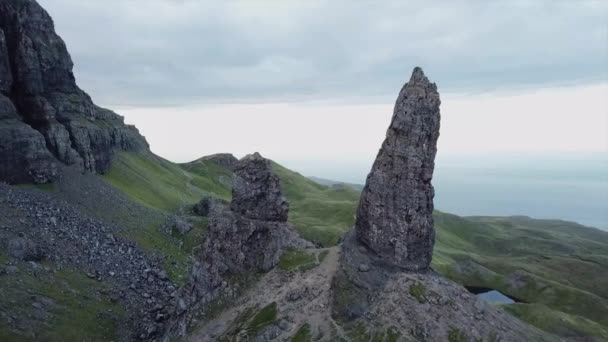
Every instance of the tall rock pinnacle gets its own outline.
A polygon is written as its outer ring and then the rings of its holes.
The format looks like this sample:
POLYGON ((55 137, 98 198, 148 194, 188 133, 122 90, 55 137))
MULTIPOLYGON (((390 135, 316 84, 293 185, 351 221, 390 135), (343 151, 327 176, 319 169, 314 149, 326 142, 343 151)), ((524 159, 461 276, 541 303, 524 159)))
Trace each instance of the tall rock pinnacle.
POLYGON ((431 262, 435 234, 432 218, 434 190, 431 184, 440 126, 440 100, 436 85, 430 82, 418 66, 413 71, 410 81, 403 87, 396 102, 392 119, 384 142, 377 156, 364 188, 358 209, 355 228, 358 239, 385 261, 409 270, 426 270, 431 262))

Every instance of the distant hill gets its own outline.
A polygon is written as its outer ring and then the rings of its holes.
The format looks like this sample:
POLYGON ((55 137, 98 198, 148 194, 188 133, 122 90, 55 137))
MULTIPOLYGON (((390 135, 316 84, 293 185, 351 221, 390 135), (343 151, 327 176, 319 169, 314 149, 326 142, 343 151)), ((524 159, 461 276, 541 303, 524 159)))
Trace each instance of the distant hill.
POLYGON ((313 176, 309 176, 308 178, 322 185, 329 186, 338 186, 342 185, 351 187, 356 190, 359 191, 363 190, 364 186, 363 184, 360 184, 341 182, 327 179, 313 176))

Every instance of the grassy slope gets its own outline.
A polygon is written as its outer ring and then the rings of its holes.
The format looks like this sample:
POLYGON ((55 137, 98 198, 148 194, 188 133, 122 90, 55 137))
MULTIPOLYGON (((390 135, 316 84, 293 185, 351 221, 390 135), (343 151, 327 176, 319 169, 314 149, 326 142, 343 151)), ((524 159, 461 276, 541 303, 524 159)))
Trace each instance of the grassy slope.
POLYGON ((343 233, 352 227, 354 223, 354 215, 359 193, 350 187, 346 186, 327 187, 319 184, 278 164, 273 163, 273 171, 281 178, 283 191, 290 204, 290 212, 289 219, 296 227, 303 237, 325 247, 335 245, 343 233))
MULTIPOLYGON (((465 218, 436 211, 435 216, 437 236, 433 267, 443 274, 466 285, 494 288, 534 305, 519 304, 508 311, 542 328, 550 330, 567 316, 569 323, 568 333, 603 335, 608 324, 608 304, 608 234, 568 222, 548 220, 537 220, 521 217, 498 218, 492 217, 475 217, 465 218), (531 314, 540 312, 541 308, 546 313, 544 322, 531 314), (524 285, 515 286, 518 278, 524 285)), ((172 211, 195 202, 205 193, 228 199, 230 195, 229 180, 232 174, 209 161, 200 160, 187 164, 177 165, 161 159, 121 154, 105 179, 137 201, 160 211, 172 211)), ((341 235, 352 226, 359 193, 350 187, 329 187, 318 184, 273 162, 273 170, 281 179, 284 193, 290 203, 290 220, 304 237, 325 246, 336 244, 341 235)), ((201 231, 195 239, 200 240, 201 231)))

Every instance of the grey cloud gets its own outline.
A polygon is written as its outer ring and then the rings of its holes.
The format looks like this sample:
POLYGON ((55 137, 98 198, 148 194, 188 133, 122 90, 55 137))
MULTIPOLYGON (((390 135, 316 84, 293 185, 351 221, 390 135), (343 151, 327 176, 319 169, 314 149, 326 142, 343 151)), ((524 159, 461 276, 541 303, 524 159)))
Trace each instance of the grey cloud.
POLYGON ((59 33, 66 41, 76 65, 76 74, 80 84, 101 104, 111 106, 143 106, 174 105, 204 102, 228 102, 325 100, 352 98, 364 101, 374 98, 392 99, 415 65, 420 65, 446 91, 479 91, 570 83, 603 81, 607 80, 608 40, 608 3, 597 1, 445 1, 429 2, 329 1, 285 1, 115 0, 93 1, 71 0, 39 0, 53 16, 59 33))

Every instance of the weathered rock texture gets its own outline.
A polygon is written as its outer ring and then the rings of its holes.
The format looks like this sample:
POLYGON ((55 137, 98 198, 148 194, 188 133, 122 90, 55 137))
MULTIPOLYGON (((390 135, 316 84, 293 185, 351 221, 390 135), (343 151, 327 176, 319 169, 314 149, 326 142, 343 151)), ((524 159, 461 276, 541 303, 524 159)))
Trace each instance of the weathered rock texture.
POLYGON ((77 86, 72 70, 73 63, 62 39, 55 33, 53 21, 46 11, 33 0, 0 0, 0 180, 16 183, 31 182, 42 183, 52 181, 57 175, 56 160, 89 171, 103 173, 109 169, 114 150, 147 150, 149 146, 134 126, 125 125, 121 116, 95 105, 89 96, 77 86))
POLYGON ((224 205, 219 200, 204 208, 209 219, 207 236, 202 246, 195 254, 196 261, 187 284, 182 289, 176 307, 176 323, 168 332, 168 338, 185 333, 191 315, 199 309, 205 310, 204 306, 215 300, 228 299, 237 293, 235 286, 229 281, 228 277, 268 271, 277 265, 283 249, 287 247, 305 248, 312 246, 299 238, 291 226, 287 223, 288 205, 281 193, 280 180, 272 172, 270 162, 256 153, 245 157, 236 165, 233 181, 232 201, 229 207, 224 205))
POLYGON ((287 222, 289 207, 285 199, 281 194, 280 181, 279 177, 272 173, 270 161, 256 153, 245 157, 236 165, 232 192, 233 196, 231 204, 231 210, 247 218, 266 221, 287 222))
POLYGON ((198 203, 193 206, 193 212, 198 215, 204 217, 209 216, 211 212, 218 209, 223 206, 225 207, 229 205, 229 203, 222 199, 210 196, 204 196, 198 203))
POLYGON ((428 268, 431 262, 435 235, 432 218, 434 190, 431 184, 440 126, 440 101, 436 85, 430 82, 420 68, 415 68, 410 80, 402 89, 396 103, 392 120, 384 142, 378 154, 363 191, 357 213, 356 226, 356 234, 359 240, 387 262, 409 270, 423 270, 428 268))

